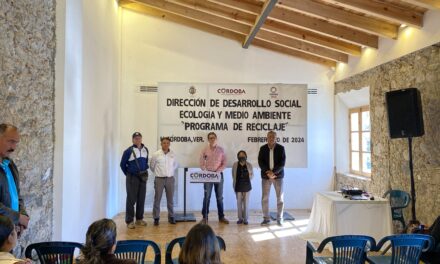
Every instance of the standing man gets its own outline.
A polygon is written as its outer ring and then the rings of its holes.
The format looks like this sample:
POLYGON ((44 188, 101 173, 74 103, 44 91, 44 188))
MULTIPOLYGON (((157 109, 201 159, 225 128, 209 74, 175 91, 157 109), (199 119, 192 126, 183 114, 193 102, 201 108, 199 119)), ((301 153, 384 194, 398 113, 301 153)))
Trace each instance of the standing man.
POLYGON ((28 227, 29 217, 26 211, 20 194, 18 169, 14 163, 9 157, 15 150, 19 141, 19 133, 17 127, 9 124, 2 124, 0 126, 0 214, 10 218, 16 226, 20 227, 20 231, 19 233, 28 227))
POLYGON ((267 225, 270 223, 269 208, 269 197, 271 184, 273 184, 276 192, 277 200, 277 224, 281 226, 283 223, 284 195, 283 188, 284 168, 286 159, 284 147, 276 142, 277 137, 276 132, 270 130, 267 134, 267 144, 260 147, 258 158, 258 162, 261 170, 262 184, 262 208, 264 216, 264 219, 261 225, 267 225))
POLYGON ((216 172, 221 174, 221 181, 218 183, 204 183, 204 192, 203 207, 202 212, 203 218, 202 222, 207 223, 208 219, 209 209, 210 200, 212 191, 212 187, 214 187, 217 203, 219 222, 226 224, 229 224, 229 221, 225 218, 224 214, 223 205, 223 186, 224 180, 223 175, 223 171, 226 165, 226 156, 223 148, 217 145, 217 136, 213 131, 208 134, 208 139, 209 145, 202 150, 199 161, 200 167, 203 171, 207 171, 216 172))
POLYGON ((126 190, 127 194, 126 203, 126 214, 125 221, 129 229, 135 229, 135 224, 141 226, 145 226, 148 224, 143 220, 146 191, 146 184, 148 176, 148 150, 142 143, 142 134, 136 131, 132 136, 133 145, 129 147, 125 150, 121 159, 120 167, 126 176, 126 190), (136 223, 133 222, 135 213, 133 208, 136 203, 136 223))
POLYGON ((178 166, 176 161, 174 152, 170 148, 170 143, 171 141, 169 137, 162 137, 161 140, 161 147, 158 151, 153 154, 150 160, 150 167, 155 176, 154 188, 155 190, 154 202, 153 211, 154 225, 159 225, 160 211, 160 204, 163 192, 165 188, 167 202, 168 216, 168 222, 171 224, 176 224, 174 217, 173 203, 174 189, 175 180, 174 175, 175 170, 178 166))

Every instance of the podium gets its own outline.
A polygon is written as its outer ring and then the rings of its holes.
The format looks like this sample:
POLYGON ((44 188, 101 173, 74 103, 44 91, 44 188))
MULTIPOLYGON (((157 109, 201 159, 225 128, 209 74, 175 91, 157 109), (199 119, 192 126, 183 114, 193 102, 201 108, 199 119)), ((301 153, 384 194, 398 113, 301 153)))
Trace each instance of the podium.
MULTIPOLYGON (((212 172, 206 171, 199 171, 191 173, 190 178, 190 182, 193 183, 217 183, 221 181, 221 173, 212 172)), ((176 222, 192 222, 196 221, 195 217, 193 213, 187 213, 186 210, 186 187, 188 168, 184 168, 184 209, 183 214, 175 214, 175 218, 176 222)), ((205 196, 206 194, 206 189, 205 191, 205 196)))

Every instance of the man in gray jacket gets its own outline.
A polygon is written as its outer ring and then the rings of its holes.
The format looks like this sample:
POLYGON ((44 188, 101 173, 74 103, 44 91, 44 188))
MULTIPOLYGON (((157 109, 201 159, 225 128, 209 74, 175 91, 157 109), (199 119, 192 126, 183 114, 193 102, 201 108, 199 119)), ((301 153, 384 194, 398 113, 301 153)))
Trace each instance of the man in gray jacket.
POLYGON ((9 124, 0 124, 0 214, 9 217, 14 223, 16 225, 20 227, 20 231, 28 227, 29 217, 26 212, 20 193, 19 182, 19 175, 17 167, 9 157, 14 151, 19 141, 19 133, 17 127, 9 124))

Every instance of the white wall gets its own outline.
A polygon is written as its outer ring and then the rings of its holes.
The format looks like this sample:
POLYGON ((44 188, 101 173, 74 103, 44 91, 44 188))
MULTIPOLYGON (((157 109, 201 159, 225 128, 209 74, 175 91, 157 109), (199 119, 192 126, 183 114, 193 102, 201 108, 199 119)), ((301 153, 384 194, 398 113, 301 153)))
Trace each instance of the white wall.
POLYGON ((65 77, 64 79, 65 55, 66 5, 65 0, 59 0, 56 5, 56 43, 55 66, 55 136, 54 159, 54 171, 53 184, 54 188, 53 211, 53 231, 52 240, 60 240, 62 235, 62 216, 63 196, 62 192, 63 180, 63 148, 64 126, 64 91, 65 77))
POLYGON ((117 211, 116 204, 117 198, 117 174, 119 127, 118 117, 119 109, 120 61, 120 25, 119 8, 116 1, 97 0, 91 1, 66 0, 60 3, 66 7, 57 9, 57 15, 66 19, 57 19, 58 32, 62 33, 57 38, 65 36, 64 42, 58 38, 56 76, 56 102, 57 116, 60 120, 56 120, 56 153, 63 156, 56 156, 54 182, 54 198, 57 202, 54 209, 55 226, 54 239, 84 241, 87 228, 94 221, 101 218, 114 216, 117 211))
POLYGON ((419 29, 411 27, 407 27, 400 30, 397 40, 381 38, 379 40, 379 49, 368 48, 364 48, 360 57, 350 56, 348 64, 339 63, 336 69, 335 81, 338 81, 361 72, 403 56, 410 53, 434 44, 440 42, 440 10, 430 10, 425 13, 423 29, 419 29))
MULTIPOLYGON (((135 91, 141 85, 155 85, 159 82, 196 82, 219 83, 305 83, 310 88, 318 88, 318 94, 308 96, 308 154, 309 166, 305 169, 288 169, 285 181, 285 192, 286 208, 311 208, 314 192, 330 189, 332 180, 334 163, 333 152, 333 72, 326 67, 251 46, 249 49, 242 49, 240 43, 176 24, 123 9, 122 14, 122 73, 120 114, 121 126, 119 154, 131 144, 131 132, 140 131, 144 136, 144 143, 153 151, 158 147, 157 123, 157 94, 151 93, 142 94, 135 91)), ((189 189, 188 210, 201 210, 203 191, 201 185, 190 185, 189 189)), ((235 196, 232 190, 230 169, 227 169, 225 175, 224 201, 226 210, 235 208, 235 196)), ((254 209, 261 209, 261 183, 258 170, 256 168, 250 206, 254 209)), ((125 211, 125 178, 119 171, 119 211, 125 211)), ((271 206, 275 209, 275 196, 272 190, 271 206)), ((213 194, 211 209, 216 208, 213 194)), ((152 183, 148 182, 147 192, 151 191, 152 183)), ((181 199, 176 209, 182 209, 181 199)), ((152 203, 147 202, 146 207, 151 209, 152 203)))

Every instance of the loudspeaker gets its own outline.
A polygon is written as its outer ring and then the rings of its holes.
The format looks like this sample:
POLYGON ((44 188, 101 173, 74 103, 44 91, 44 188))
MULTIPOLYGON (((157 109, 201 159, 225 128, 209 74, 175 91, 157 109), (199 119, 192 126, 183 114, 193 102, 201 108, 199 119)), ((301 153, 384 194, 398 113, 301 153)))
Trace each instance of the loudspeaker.
POLYGON ((422 106, 420 93, 417 88, 408 88, 404 89, 392 91, 386 93, 386 100, 388 115, 389 133, 391 138, 399 138, 416 137, 424 135, 424 128, 422 106))

